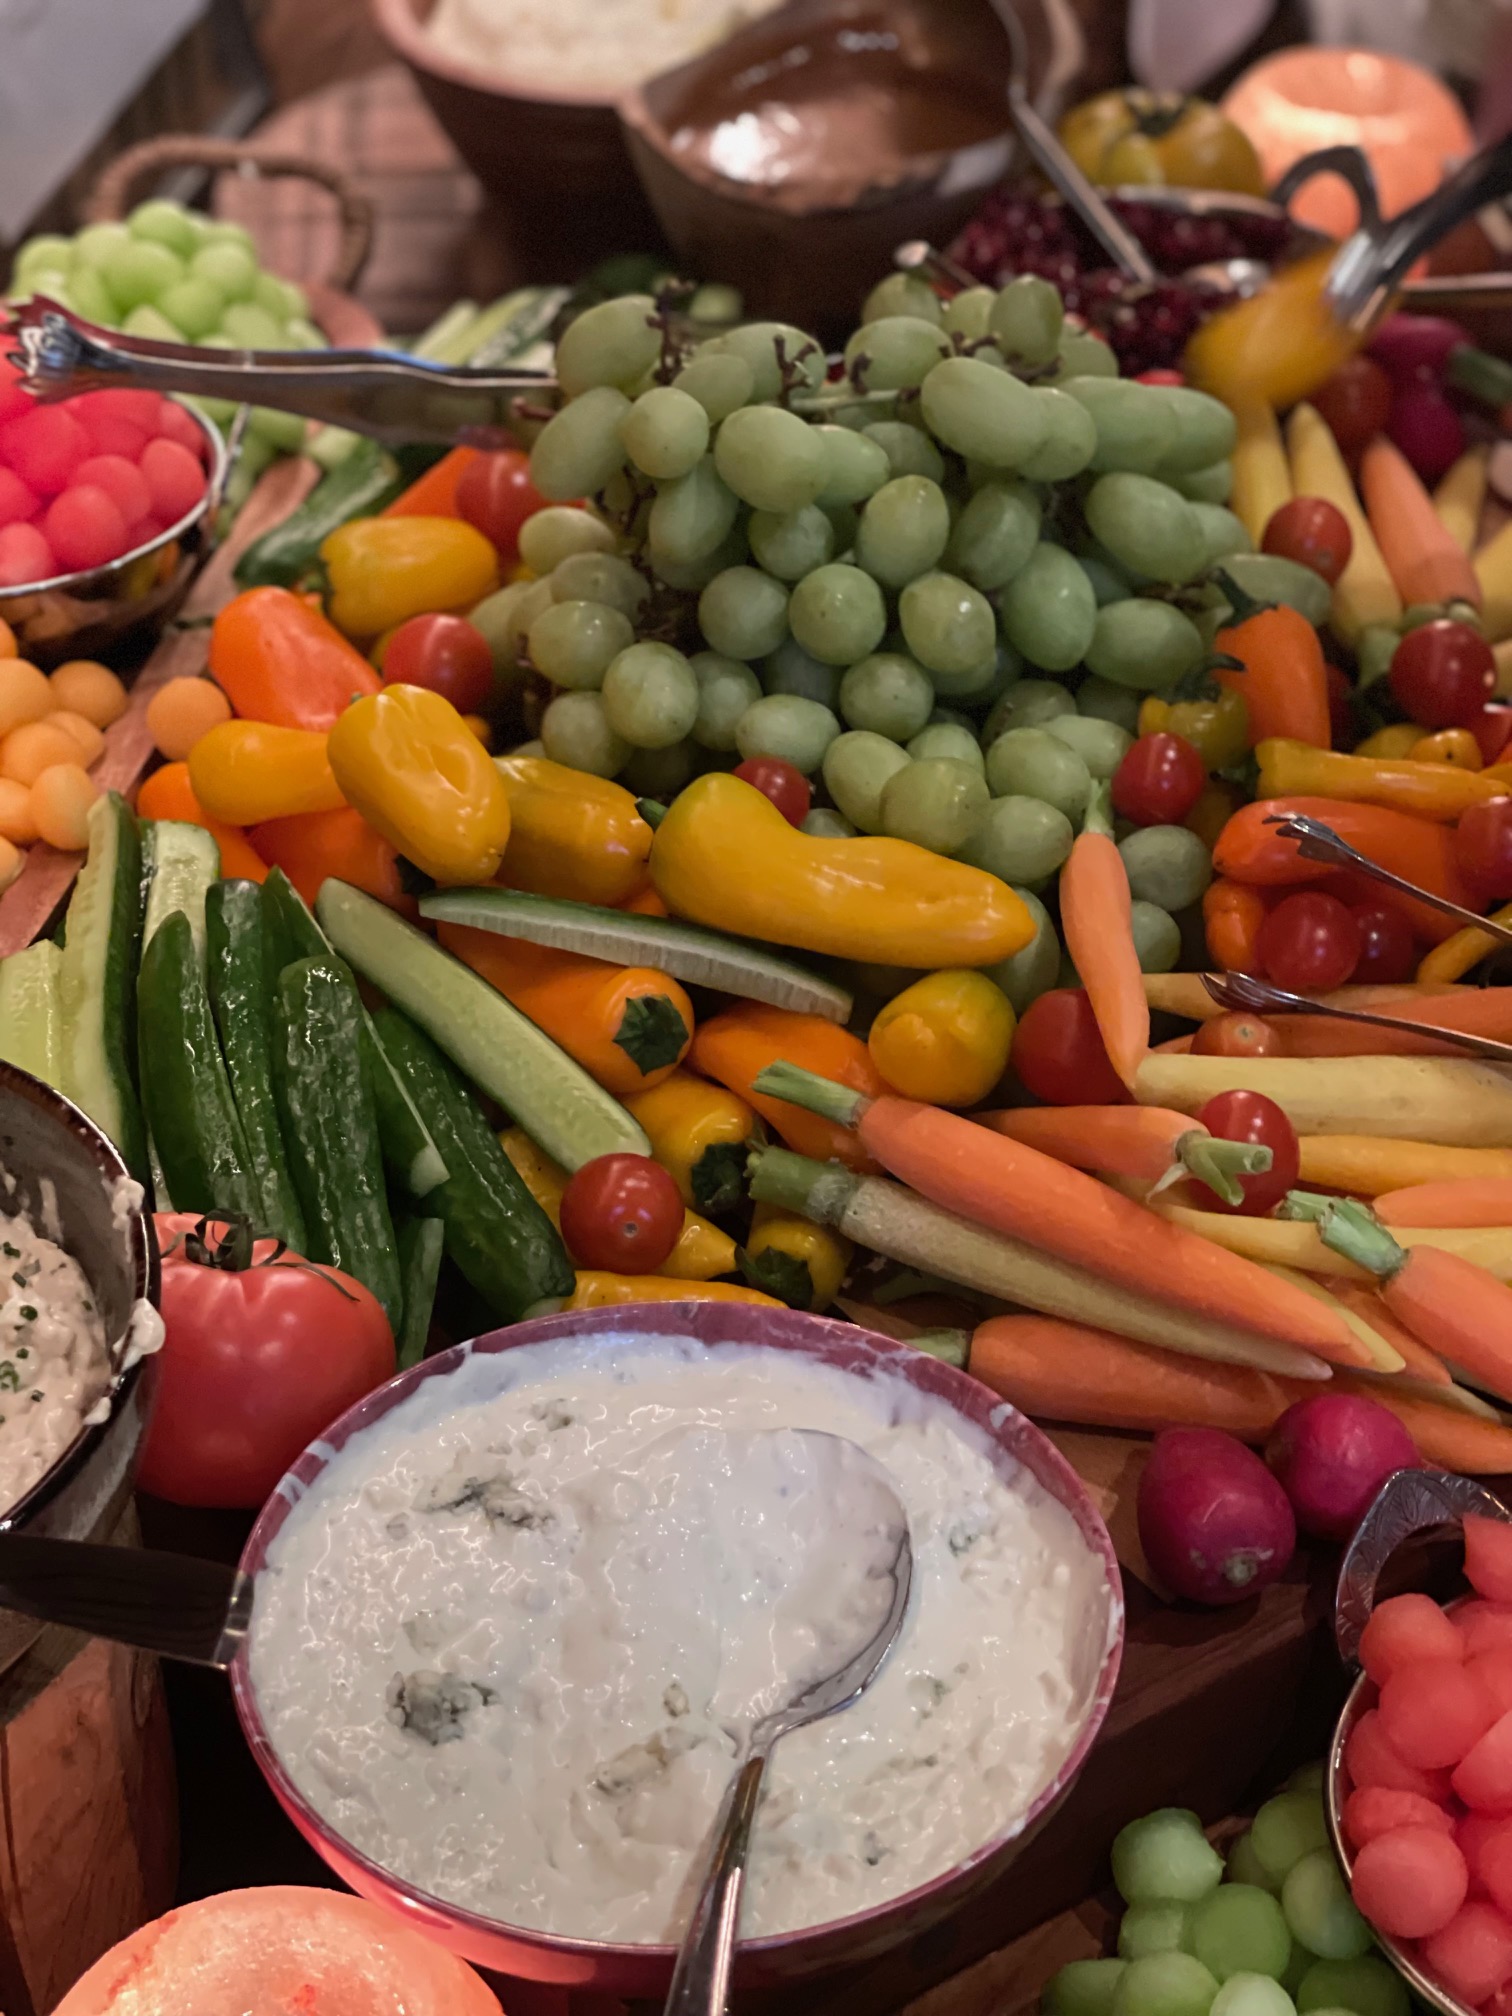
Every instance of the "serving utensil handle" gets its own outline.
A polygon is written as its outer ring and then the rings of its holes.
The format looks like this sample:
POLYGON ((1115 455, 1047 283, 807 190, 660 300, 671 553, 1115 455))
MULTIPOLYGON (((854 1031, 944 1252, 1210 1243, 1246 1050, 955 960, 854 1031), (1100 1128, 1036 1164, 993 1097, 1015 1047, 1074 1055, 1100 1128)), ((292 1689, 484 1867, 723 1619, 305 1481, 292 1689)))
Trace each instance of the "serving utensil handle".
POLYGON ((679 1953, 663 2016, 721 2016, 727 2004, 746 1861, 767 1758, 764 1748, 747 1757, 728 1792, 703 1881, 679 1953))
POLYGON ((1359 1664, 1359 1641, 1374 1607, 1378 1580, 1391 1557, 1404 1541, 1420 1533, 1457 1526, 1470 1515, 1512 1523, 1512 1510, 1485 1486, 1463 1476, 1429 1470, 1402 1469, 1387 1477, 1359 1522, 1341 1560, 1336 1590, 1335 1639, 1341 1657, 1348 1668, 1359 1664))
POLYGON ((253 1588, 252 1578, 226 1564, 178 1554, 0 1531, 0 1606, 55 1624, 187 1662, 223 1669, 230 1664, 249 1627, 253 1588))

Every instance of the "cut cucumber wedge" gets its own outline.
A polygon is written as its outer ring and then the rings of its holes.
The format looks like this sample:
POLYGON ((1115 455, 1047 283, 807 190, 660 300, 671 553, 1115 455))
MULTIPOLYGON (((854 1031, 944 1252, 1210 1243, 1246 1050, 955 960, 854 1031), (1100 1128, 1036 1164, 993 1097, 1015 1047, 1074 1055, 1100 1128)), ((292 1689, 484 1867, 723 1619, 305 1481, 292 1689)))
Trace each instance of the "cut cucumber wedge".
POLYGON ((195 951, 203 965, 205 950, 205 907, 207 892, 220 876, 219 848, 212 834, 199 826, 179 821, 152 821, 142 827, 142 861, 144 896, 142 939, 144 951, 160 924, 176 910, 183 910, 189 921, 195 951))
POLYGON ((25 1070, 52 1087, 58 1086, 63 1056, 63 1033, 59 991, 60 948, 50 940, 41 940, 10 955, 0 963, 0 1060, 25 1070))
POLYGON ((638 1123, 572 1059, 483 979, 381 903, 341 881, 329 878, 320 891, 315 914, 334 948, 426 1032, 478 1088, 499 1102, 546 1154, 571 1172, 600 1155, 619 1152, 650 1155, 650 1142, 638 1123))
POLYGON ((427 894, 419 905, 424 916, 625 965, 649 965, 685 983, 846 1024, 854 1006, 851 994, 799 965, 752 944, 690 923, 490 887, 454 889, 427 894))
POLYGON ((145 1133, 134 1077, 137 966, 141 919, 141 842, 135 815, 121 796, 112 792, 94 802, 88 816, 88 854, 75 886, 66 917, 66 941, 58 970, 63 1042, 59 1089, 81 1107, 112 1140, 134 1176, 145 1181, 148 1175, 145 1133))

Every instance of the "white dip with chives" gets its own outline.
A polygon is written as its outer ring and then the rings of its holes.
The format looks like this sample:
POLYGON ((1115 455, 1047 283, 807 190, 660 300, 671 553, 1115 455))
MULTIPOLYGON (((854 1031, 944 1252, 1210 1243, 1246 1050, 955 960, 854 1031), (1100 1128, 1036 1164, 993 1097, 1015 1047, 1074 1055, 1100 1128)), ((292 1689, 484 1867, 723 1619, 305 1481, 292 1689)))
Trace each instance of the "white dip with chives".
POLYGON ((464 62, 500 72, 516 91, 533 88, 560 95, 616 96, 649 77, 687 61, 778 5, 780 0, 439 0, 426 29, 439 50, 464 62))
MULTIPOLYGON (((90 1285, 78 1263, 55 1240, 38 1231, 27 1216, 0 1210, 0 1513, 14 1505, 68 1447, 110 1382, 110 1363, 104 1325, 90 1285)), ((0 1200, 10 1186, 0 1171, 0 1200)))

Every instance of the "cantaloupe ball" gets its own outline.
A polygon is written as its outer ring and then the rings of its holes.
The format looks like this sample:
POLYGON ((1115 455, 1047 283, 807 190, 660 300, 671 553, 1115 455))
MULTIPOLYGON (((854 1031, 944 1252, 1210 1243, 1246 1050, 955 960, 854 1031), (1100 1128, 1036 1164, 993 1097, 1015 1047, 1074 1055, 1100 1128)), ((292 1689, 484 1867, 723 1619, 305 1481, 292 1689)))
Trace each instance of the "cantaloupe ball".
POLYGON ((52 765, 37 777, 31 788, 32 809, 39 837, 48 844, 63 851, 82 851, 87 847, 89 809, 100 795, 100 788, 83 767, 74 761, 52 765))
POLYGON ((89 660, 73 660, 60 665, 49 675, 54 706, 79 714, 101 729, 108 727, 124 713, 128 705, 127 691, 118 676, 101 662, 89 660))
POLYGON ((30 788, 9 778, 0 778, 0 837, 19 846, 29 846, 38 836, 30 798, 30 788))
POLYGON ((44 770, 56 764, 77 764, 79 757, 79 744, 65 729, 54 727, 50 721, 39 720, 12 729, 0 746, 0 775, 30 786, 44 770))
POLYGON ((21 850, 7 839, 0 838, 0 893, 4 892, 19 876, 25 863, 25 857, 21 850))
POLYGON ((47 725, 60 728, 75 739, 81 752, 80 759, 86 769, 96 761, 104 747, 104 733, 92 721, 74 711, 59 708, 47 717, 47 725))
POLYGON ((205 733, 229 720, 233 712, 222 690, 207 678, 182 677, 169 680, 152 698, 146 710, 146 722, 156 748, 171 761, 185 759, 205 733))
POLYGON ((0 658, 0 739, 17 727, 40 720, 51 711, 55 703, 53 690, 45 674, 26 660, 0 658))

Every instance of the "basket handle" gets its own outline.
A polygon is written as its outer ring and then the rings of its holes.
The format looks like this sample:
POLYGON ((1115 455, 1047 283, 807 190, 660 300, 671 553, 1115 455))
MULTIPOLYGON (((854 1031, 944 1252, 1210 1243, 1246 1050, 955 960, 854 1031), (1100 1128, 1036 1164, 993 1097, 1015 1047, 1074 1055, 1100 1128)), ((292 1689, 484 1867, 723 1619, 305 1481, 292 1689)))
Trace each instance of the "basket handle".
POLYGON ((1402 1469, 1388 1476, 1360 1521, 1343 1554, 1336 1587, 1335 1639, 1346 1668, 1358 1665, 1360 1638, 1373 1608, 1378 1579, 1398 1546, 1415 1534, 1458 1526, 1465 1517, 1474 1515, 1512 1523, 1512 1510, 1486 1487, 1469 1478, 1430 1470, 1402 1469))
POLYGON ((190 134, 156 136, 125 150, 102 172, 84 207, 90 223, 120 221, 128 210, 131 191, 145 180, 175 168, 192 167, 213 170, 242 169, 259 175, 297 177, 323 185, 336 199, 339 209, 341 241, 329 285, 344 292, 357 281, 371 250, 374 225, 374 205, 344 174, 311 156, 267 147, 260 143, 190 134))

